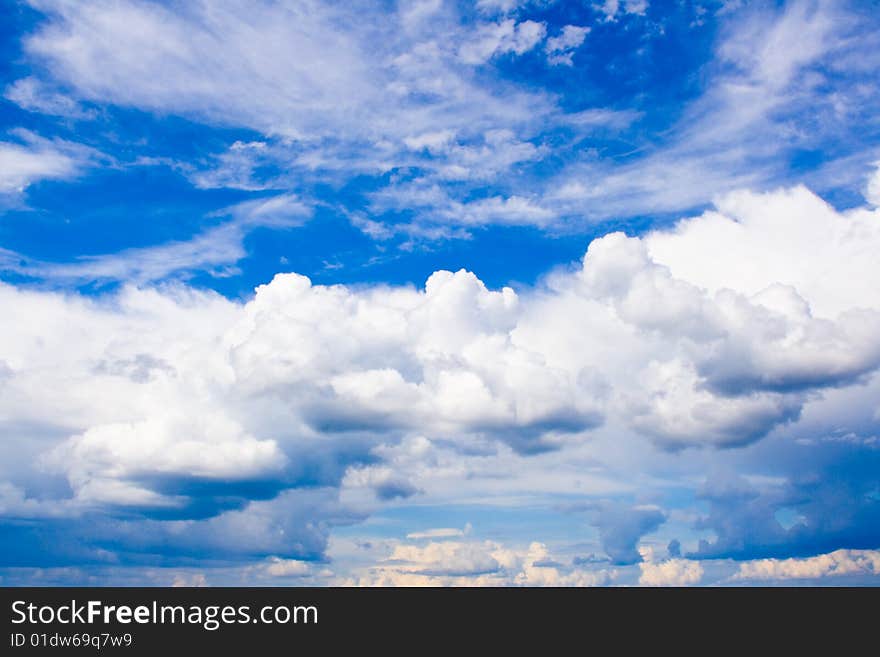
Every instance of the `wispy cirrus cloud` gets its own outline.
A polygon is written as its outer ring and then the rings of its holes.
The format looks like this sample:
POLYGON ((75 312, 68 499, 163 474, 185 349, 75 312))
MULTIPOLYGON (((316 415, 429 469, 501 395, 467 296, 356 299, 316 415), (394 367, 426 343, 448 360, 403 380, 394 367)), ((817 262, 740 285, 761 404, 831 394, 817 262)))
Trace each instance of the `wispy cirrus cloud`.
MULTIPOLYGON (((358 8, 305 3, 292 7, 229 4, 214 10, 197 3, 181 13, 151 2, 83 6, 43 1, 36 6, 49 17, 25 42, 25 51, 73 94, 69 101, 56 97, 56 108, 78 99, 180 115, 213 124, 248 127, 264 135, 262 141, 235 142, 208 161, 181 164, 198 187, 291 190, 309 180, 392 175, 375 193, 371 221, 398 225, 402 218, 384 215, 396 205, 408 204, 415 190, 437 189, 413 207, 403 222, 419 224, 422 234, 453 235, 439 228, 473 215, 474 194, 493 184, 489 197, 532 199, 544 212, 486 214, 479 224, 525 223, 547 229, 583 230, 595 221, 651 213, 669 213, 698 207, 737 187, 764 188, 789 181, 793 159, 806 150, 853 141, 867 109, 880 99, 861 64, 874 39, 848 8, 822 2, 795 2, 778 9, 759 7, 725 14, 712 61, 706 65, 702 93, 685 105, 679 119, 650 134, 630 128, 646 111, 638 105, 563 111, 554 93, 501 81, 490 82, 477 70, 505 57, 520 57, 541 49, 552 64, 570 64, 574 50, 583 46, 592 26, 568 24, 549 34, 544 21, 489 15, 470 24, 445 3, 402 3, 395 14, 380 21, 358 8), (597 134, 617 135, 634 144, 631 152, 607 157, 583 145, 584 139, 597 134), (550 177, 538 173, 548 154, 548 141, 565 166, 552 165, 550 177), (284 53, 254 45, 253 34, 260 34, 259 43, 277 43, 284 53), (562 143, 558 131, 573 131, 562 143), (316 65, 327 74, 315 77, 316 65), (152 84, 161 71, 162 85, 152 84)), ((823 174, 819 168, 810 180, 813 185, 852 185, 875 155, 866 151, 823 174)), ((613 3, 594 8, 610 20, 624 15, 646 21, 647 3, 613 3)), ((22 94, 41 83, 33 76, 12 86, 22 94)), ((494 8, 514 12, 515 5, 494 8)))
POLYGON ((17 141, 0 141, 0 195, 18 195, 24 192, 30 185, 43 180, 71 180, 91 165, 95 164, 102 156, 93 149, 79 144, 59 139, 46 139, 30 131, 19 129, 12 132, 17 141))
POLYGON ((860 573, 875 574, 880 573, 880 551, 872 550, 839 550, 829 553, 807 558, 775 559, 757 560, 743 563, 733 579, 762 581, 771 580, 782 581, 804 579, 816 580, 827 577, 843 577, 860 573))
POLYGON ((197 272, 207 272, 213 276, 224 277, 234 273, 236 264, 248 255, 243 241, 254 228, 265 227, 288 229, 301 225, 311 217, 311 208, 292 195, 283 194, 276 196, 243 202, 215 213, 215 216, 232 218, 207 229, 187 240, 179 240, 146 247, 133 248, 110 254, 80 257, 70 263, 57 263, 34 260, 8 250, 0 250, 0 269, 33 279, 56 283, 101 283, 124 282, 141 284, 173 277, 187 278, 197 272))
MULTIPOLYGON (((719 195, 737 188, 764 188, 782 183, 788 177, 790 158, 799 151, 818 148, 830 143, 832 150, 856 138, 850 114, 880 102, 877 89, 852 62, 849 75, 838 77, 828 70, 844 66, 855 53, 868 53, 874 49, 874 35, 860 29, 857 19, 835 3, 795 2, 776 10, 762 9, 733 18, 722 34, 703 94, 684 109, 681 119, 655 141, 640 147, 633 155, 615 163, 600 159, 574 164, 549 185, 547 194, 557 202, 558 212, 580 213, 597 219, 648 212, 673 212, 707 203, 719 195)), ((863 151, 860 165, 849 169, 850 182, 862 178, 873 155, 863 151)))

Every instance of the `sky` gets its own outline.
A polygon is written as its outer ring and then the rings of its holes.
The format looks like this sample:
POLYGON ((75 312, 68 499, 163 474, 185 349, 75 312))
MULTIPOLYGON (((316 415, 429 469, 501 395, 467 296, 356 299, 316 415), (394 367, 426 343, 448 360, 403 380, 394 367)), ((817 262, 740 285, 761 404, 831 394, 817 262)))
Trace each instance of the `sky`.
POLYGON ((716 585, 879 585, 880 567, 880 6, 876 1, 756 2, 680 0, 275 1, 2 0, 0 47, 0 585, 716 585))

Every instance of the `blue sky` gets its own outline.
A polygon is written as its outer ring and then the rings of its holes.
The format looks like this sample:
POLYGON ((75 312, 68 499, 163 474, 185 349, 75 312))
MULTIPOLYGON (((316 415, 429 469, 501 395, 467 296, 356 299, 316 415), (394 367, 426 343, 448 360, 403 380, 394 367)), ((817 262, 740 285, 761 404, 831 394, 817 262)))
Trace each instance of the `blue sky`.
POLYGON ((880 282, 880 120, 878 13, 874 2, 443 1, 383 2, 37 2, 5 3, 0 35, 0 292, 5 313, 0 326, 0 530, 6 550, 0 571, 3 583, 716 584, 876 584, 880 575, 880 282))

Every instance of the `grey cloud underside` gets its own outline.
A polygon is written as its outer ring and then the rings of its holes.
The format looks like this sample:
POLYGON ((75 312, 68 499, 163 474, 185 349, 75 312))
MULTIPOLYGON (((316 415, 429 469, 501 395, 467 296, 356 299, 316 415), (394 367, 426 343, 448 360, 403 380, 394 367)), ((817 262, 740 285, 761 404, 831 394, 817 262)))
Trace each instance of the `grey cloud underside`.
POLYGON ((102 511, 84 511, 70 518, 6 521, 0 529, 7 550, 4 556, 4 568, 35 566, 41 567, 131 565, 164 567, 192 565, 201 567, 244 563, 279 555, 303 561, 323 560, 331 527, 361 522, 364 516, 339 505, 335 488, 287 490, 270 500, 251 500, 240 509, 217 512, 216 507, 210 517, 182 519, 154 518, 134 510, 102 511))
POLYGON ((637 546, 642 536, 656 530, 666 519, 666 515, 658 508, 643 507, 627 508, 622 505, 605 503, 597 505, 593 513, 593 523, 598 527, 602 547, 614 564, 629 564, 642 561, 637 546))
POLYGON ((716 538, 712 540, 702 540, 689 556, 700 558, 734 558, 739 559, 805 557, 833 551, 842 546, 854 549, 874 549, 880 542, 880 502, 875 495, 879 481, 876 474, 880 461, 880 454, 871 452, 862 455, 864 472, 848 472, 845 479, 837 468, 807 469, 781 488, 762 490, 740 479, 722 476, 708 481, 699 496, 710 504, 709 513, 698 520, 698 528, 711 530, 716 538), (789 528, 780 524, 776 512, 782 508, 796 508, 798 513, 797 519, 789 528))

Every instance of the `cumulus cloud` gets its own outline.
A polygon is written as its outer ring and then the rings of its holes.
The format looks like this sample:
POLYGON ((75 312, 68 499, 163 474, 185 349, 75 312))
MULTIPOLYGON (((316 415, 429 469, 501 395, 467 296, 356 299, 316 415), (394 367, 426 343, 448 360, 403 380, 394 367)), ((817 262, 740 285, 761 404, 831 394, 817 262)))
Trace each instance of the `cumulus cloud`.
POLYGON ((462 576, 477 575, 495 572, 501 568, 500 560, 505 561, 504 555, 493 555, 496 546, 492 544, 467 543, 447 541, 445 542, 432 542, 424 546, 398 545, 390 556, 389 561, 393 562, 398 561, 406 565, 409 572, 425 575, 441 575, 462 576))
POLYGON ((590 570, 575 567, 565 568, 553 560, 547 546, 535 541, 526 548, 508 547, 494 541, 433 541, 421 546, 403 543, 394 544, 390 555, 381 563, 358 574, 357 578, 348 582, 360 585, 383 586, 593 586, 610 584, 616 576, 616 572, 604 569, 590 570))
POLYGON ((197 573, 195 574, 179 574, 175 576, 171 584, 172 587, 186 587, 190 588, 195 587, 205 587, 209 585, 205 574, 201 573, 197 573))
POLYGON ((258 440, 244 432, 234 421, 215 414, 217 410, 189 407, 185 416, 169 416, 158 413, 139 422, 98 425, 71 439, 47 455, 46 464, 65 472, 81 500, 121 505, 149 505, 166 503, 153 492, 129 482, 144 477, 182 476, 196 480, 204 479, 226 482, 265 476, 281 469, 286 459, 273 440, 258 440))
MULTIPOLYGON (((206 544, 231 554, 318 559, 330 528, 378 505, 422 495, 440 470, 466 487, 471 476, 493 480, 499 492, 514 478, 504 460, 589 447, 598 435, 621 450, 641 436, 665 450, 743 446, 796 423, 808 405, 837 390, 860 389, 880 365, 880 300, 871 286, 880 239, 876 210, 835 211, 799 187, 766 195, 740 194, 734 203, 640 238, 615 233, 595 239, 578 267, 552 275, 534 290, 490 289, 473 273, 438 271, 422 287, 316 285, 298 274, 280 274, 242 302, 183 286, 132 287, 94 298, 1 285, 0 304, 15 311, 16 321, 0 324, 0 424, 25 450, 0 467, 4 503, 16 515, 47 516, 47 499, 68 516, 126 508, 153 518, 150 528, 126 526, 124 539, 113 535, 113 523, 99 524, 101 538, 147 553, 154 540, 168 540, 193 553, 206 544), (305 490, 316 487, 323 492, 287 521, 281 519, 305 490), (454 455, 479 455, 481 469, 466 471, 454 455), (749 272, 726 253, 750 247, 749 272), (52 479, 20 466, 30 456, 52 479), (793 215, 799 220, 790 240, 768 239, 790 229, 793 215), (722 243, 705 232, 707 224, 727 237, 722 243)), ((714 482, 703 491, 713 509, 698 527, 715 531, 716 541, 700 543, 699 556, 747 555, 744 527, 767 546, 799 545, 805 552, 829 541, 868 543, 873 536, 863 530, 877 514, 868 480, 845 498, 862 502, 840 506, 840 491, 805 480, 775 499, 746 486, 714 482), (810 485, 812 504, 799 506, 810 527, 783 529, 772 517, 781 503, 792 503, 810 485)), ((653 504, 607 501, 589 507, 602 547, 618 564, 639 561, 638 542, 670 516, 653 504)), ((507 569, 504 553, 461 540, 434 547, 413 545, 397 553, 408 578, 437 577, 441 562, 456 564, 442 576, 486 575, 507 569)), ((536 555, 520 558, 514 581, 566 583, 575 575, 548 566, 536 555)), ((230 211, 237 221, 271 222, 279 209, 299 208, 294 198, 276 197, 230 211)), ((22 549, 39 542, 19 526, 22 549)), ((865 394, 867 412, 876 413, 876 400, 865 394)), ((665 570, 694 573, 676 561, 665 570)), ((576 475, 577 485, 587 487, 588 471, 576 475)))
POLYGON ((818 579, 826 577, 845 576, 860 574, 865 575, 880 575, 880 550, 842 550, 807 558, 767 559, 751 561, 740 564, 738 572, 733 576, 733 580, 773 580, 818 579))
POLYGON ((510 53, 521 55, 535 47, 546 36, 546 24, 530 20, 518 22, 513 19, 507 19, 498 23, 481 26, 474 38, 462 46, 459 52, 460 59, 469 64, 481 64, 495 56, 510 53))
MULTIPOLYGON (((722 197, 717 204, 717 211, 681 221, 670 231, 659 231, 647 237, 647 248, 656 261, 668 267, 673 276, 714 292, 727 288, 748 295, 755 295, 775 284, 790 287, 809 304, 811 313, 831 320, 847 310, 880 307, 880 291, 869 283, 875 265, 870 250, 880 234, 876 211, 863 208, 841 213, 803 186, 796 187, 761 194, 738 192, 722 197)), ((772 308, 773 298, 768 295, 763 303, 772 308)), ((775 307, 781 311, 785 307, 778 303, 775 307)), ((797 301, 789 312, 796 311, 797 301)))
POLYGON ((699 562, 673 558, 658 562, 644 561, 639 564, 641 572, 639 584, 643 586, 687 586, 699 583, 703 577, 704 569, 699 562))
POLYGON ((571 66, 573 65, 573 55, 575 50, 584 42, 586 35, 590 32, 590 28, 581 26, 571 25, 565 25, 560 34, 547 40, 545 47, 548 57, 548 63, 556 65, 561 64, 571 66))
POLYGON ((736 238, 695 243, 690 228, 727 224, 746 234, 745 223, 713 211, 679 224, 675 229, 635 239, 617 233, 593 241, 576 276, 552 281, 553 292, 531 302, 515 334, 545 353, 549 363, 606 369, 637 367, 641 373, 637 381, 619 387, 632 424, 671 446, 707 442, 726 445, 749 443, 779 424, 796 420, 807 390, 857 383, 878 366, 877 342, 878 298, 861 283, 870 279, 874 266, 865 244, 877 242, 877 215, 861 210, 840 214, 804 189, 741 197, 753 211, 748 224, 758 234, 780 230, 799 209, 801 240, 771 248, 750 237, 751 251, 737 250, 740 259, 728 258, 724 249, 738 250, 736 238), (617 345, 634 338, 613 367, 608 350, 595 360, 583 346, 583 331, 588 331, 597 341, 614 332, 618 324, 617 345), (559 326, 553 342, 547 339, 548 317, 558 316, 563 306, 592 318, 579 336, 559 326), (841 233, 830 249, 818 236, 829 231, 841 233), (695 265, 687 253, 698 254, 703 266, 695 265), (743 261, 753 263, 749 273, 741 271, 743 261), (654 350, 663 343, 663 357, 654 350), (710 264, 708 253, 719 254, 710 264))
MULTIPOLYGON (((880 504, 875 495, 877 480, 872 470, 878 464, 876 453, 862 450, 860 457, 865 462, 866 474, 856 473, 840 479, 838 466, 821 462, 802 464, 789 478, 761 480, 721 472, 710 474, 697 496, 709 504, 708 513, 698 515, 695 527, 713 532, 713 539, 699 539, 696 550, 687 555, 703 559, 728 558, 743 560, 767 557, 808 556, 831 551, 842 546, 857 549, 873 549, 880 540, 880 504)), ((858 406, 852 406, 853 412, 859 412, 858 406)))
POLYGON ((601 546, 613 563, 623 565, 639 562, 642 558, 638 548, 638 543, 642 536, 655 530, 666 520, 666 516, 658 507, 646 506, 627 507, 618 503, 603 502, 595 505, 592 522, 599 528, 601 546))
POLYGON ((271 557, 264 566, 264 572, 268 575, 274 577, 303 577, 311 573, 311 565, 307 562, 290 559, 283 559, 276 557, 271 557))
POLYGON ((602 4, 594 5, 596 9, 604 15, 606 21, 612 21, 622 14, 644 15, 647 11, 649 6, 648 0, 605 0, 602 4))

